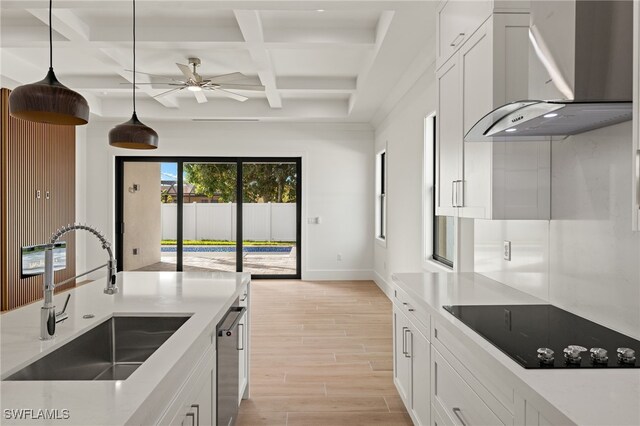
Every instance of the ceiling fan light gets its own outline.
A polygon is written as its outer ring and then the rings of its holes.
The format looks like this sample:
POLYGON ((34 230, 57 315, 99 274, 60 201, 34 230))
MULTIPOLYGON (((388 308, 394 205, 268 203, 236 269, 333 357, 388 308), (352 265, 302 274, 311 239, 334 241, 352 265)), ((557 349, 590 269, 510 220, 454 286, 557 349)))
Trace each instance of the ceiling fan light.
POLYGON ((187 85, 187 90, 194 92, 198 92, 203 90, 202 89, 200 86, 196 85, 189 85, 188 87, 187 85))
POLYGON ((9 113, 16 118, 34 122, 74 126, 87 124, 89 117, 89 105, 83 96, 65 86, 57 80, 51 67, 43 80, 33 83, 20 86, 14 89, 9 96, 9 113))
POLYGON ((118 148, 133 149, 157 149, 158 145, 158 134, 151 128, 142 123, 134 112, 130 120, 124 123, 117 125, 111 129, 108 136, 110 145, 118 148))

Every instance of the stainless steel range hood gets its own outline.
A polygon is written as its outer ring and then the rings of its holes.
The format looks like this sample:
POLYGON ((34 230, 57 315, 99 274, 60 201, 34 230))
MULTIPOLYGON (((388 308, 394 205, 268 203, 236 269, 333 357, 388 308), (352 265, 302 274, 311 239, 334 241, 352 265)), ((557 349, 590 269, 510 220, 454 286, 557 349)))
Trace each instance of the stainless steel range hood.
POLYGON ((474 125, 465 136, 465 142, 481 142, 543 140, 552 136, 569 136, 630 120, 632 116, 632 68, 633 24, 632 20, 633 2, 629 0, 597 1, 587 0, 559 1, 537 0, 531 2, 529 41, 529 66, 528 93, 530 99, 506 104, 489 113, 474 125))

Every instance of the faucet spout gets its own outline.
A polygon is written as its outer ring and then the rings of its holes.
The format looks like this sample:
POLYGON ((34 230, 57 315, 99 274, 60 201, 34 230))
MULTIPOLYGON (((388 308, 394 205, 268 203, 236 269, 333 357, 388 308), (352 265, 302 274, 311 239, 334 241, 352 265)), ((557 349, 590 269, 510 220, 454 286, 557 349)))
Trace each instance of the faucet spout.
MULTIPOLYGON (((44 301, 41 311, 41 340, 49 340, 54 338, 57 319, 53 302, 53 295, 55 287, 54 278, 53 255, 53 250, 57 241, 64 235, 72 231, 81 230, 87 231, 96 237, 100 242, 103 249, 107 252, 108 258, 107 263, 89 272, 92 272, 106 266, 107 270, 107 279, 104 293, 111 295, 117 294, 119 290, 117 284, 116 276, 117 268, 117 260, 114 258, 110 243, 101 233, 91 226, 79 224, 69 224, 56 231, 52 236, 48 244, 44 244, 45 256, 45 263, 43 285, 44 301)), ((87 273, 76 275, 76 277, 81 276, 87 273)))

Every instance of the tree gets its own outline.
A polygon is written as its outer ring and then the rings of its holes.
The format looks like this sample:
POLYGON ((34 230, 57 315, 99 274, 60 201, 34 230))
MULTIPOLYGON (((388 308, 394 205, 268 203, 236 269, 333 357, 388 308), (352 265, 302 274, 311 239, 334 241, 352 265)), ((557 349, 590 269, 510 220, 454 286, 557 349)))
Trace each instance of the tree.
MULTIPOLYGON (((252 203, 265 202, 291 203, 296 201, 297 194, 296 192, 297 172, 296 164, 288 163, 245 163, 243 167, 243 201, 252 203)), ((205 164, 185 164, 185 180, 194 186, 196 193, 210 197, 219 196, 219 202, 236 202, 236 187, 237 173, 235 164, 205 164)))

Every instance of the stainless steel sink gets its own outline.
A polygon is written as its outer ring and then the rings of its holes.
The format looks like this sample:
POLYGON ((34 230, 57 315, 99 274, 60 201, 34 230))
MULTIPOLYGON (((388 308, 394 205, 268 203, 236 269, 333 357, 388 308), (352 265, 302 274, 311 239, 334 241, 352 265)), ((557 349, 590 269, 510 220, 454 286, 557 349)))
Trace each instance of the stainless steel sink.
POLYGON ((125 380, 174 333, 188 320, 189 316, 158 316, 154 317, 118 316, 109 319, 5 379, 9 381, 48 381, 71 380, 77 381, 92 380, 125 380))

